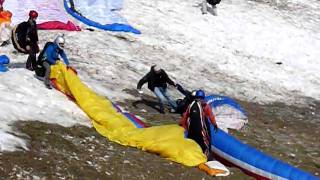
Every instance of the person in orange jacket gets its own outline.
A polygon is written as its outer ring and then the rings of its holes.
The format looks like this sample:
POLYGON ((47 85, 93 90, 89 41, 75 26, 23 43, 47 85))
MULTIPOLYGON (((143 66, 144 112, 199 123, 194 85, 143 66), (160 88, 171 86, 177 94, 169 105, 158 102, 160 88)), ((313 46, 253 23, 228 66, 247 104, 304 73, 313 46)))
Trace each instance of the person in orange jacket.
MULTIPOLYGON (((10 11, 6 10, 4 10, 3 6, 4 0, 0 0, 0 42, 4 39, 2 38, 6 38, 6 36, 3 36, 3 32, 6 32, 6 28, 9 32, 12 28, 10 24, 12 23, 11 22, 12 13, 10 11)), ((0 46, 4 46, 8 44, 9 44, 10 41, 5 39, 0 46)), ((9 37, 9 33, 7 33, 8 38, 9 37)))
POLYGON ((179 124, 187 130, 187 138, 193 139, 195 141, 199 144, 202 149, 202 150, 209 160, 213 159, 212 158, 211 154, 211 142, 210 121, 213 125, 215 130, 215 133, 218 129, 218 127, 215 120, 215 117, 212 112, 210 105, 209 105, 204 101, 205 95, 204 91, 202 90, 198 90, 197 92, 196 90, 195 98, 188 107, 183 116, 179 124))

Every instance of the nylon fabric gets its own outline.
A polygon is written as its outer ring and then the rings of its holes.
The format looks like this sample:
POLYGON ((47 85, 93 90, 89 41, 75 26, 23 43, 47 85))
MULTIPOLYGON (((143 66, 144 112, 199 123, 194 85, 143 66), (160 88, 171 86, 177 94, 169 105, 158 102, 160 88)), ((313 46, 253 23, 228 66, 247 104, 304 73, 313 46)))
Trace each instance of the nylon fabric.
POLYGON ((11 11, 12 15, 11 21, 13 26, 18 24, 28 19, 30 10, 36 11, 39 15, 36 21, 40 28, 38 29, 59 29, 71 31, 79 31, 80 28, 73 24, 69 16, 68 12, 64 9, 64 5, 62 0, 12 0, 4 2, 4 9, 7 9, 11 11))
POLYGON ((55 65, 51 66, 51 73, 50 78, 55 80, 58 89, 68 95, 72 95, 74 97, 75 101, 80 107, 90 118, 96 130, 102 135, 110 140, 126 146, 136 147, 145 151, 155 153, 169 160, 183 164, 187 166, 196 166, 207 161, 206 157, 203 153, 199 145, 193 140, 184 138, 184 129, 177 125, 167 125, 144 128, 138 128, 127 118, 113 107, 112 102, 105 97, 98 95, 84 84, 81 81, 78 77, 72 70, 68 70, 64 64, 59 62, 55 65))
POLYGON ((67 12, 72 16, 86 25, 109 31, 116 31, 131 32, 137 34, 141 34, 141 32, 129 25, 125 18, 120 15, 120 11, 122 8, 123 0, 98 0, 93 1, 73 0, 64 0, 64 5, 67 12))
POLYGON ((1 11, 0 14, 0 25, 3 23, 11 23, 11 21, 12 13, 9 11, 1 11))

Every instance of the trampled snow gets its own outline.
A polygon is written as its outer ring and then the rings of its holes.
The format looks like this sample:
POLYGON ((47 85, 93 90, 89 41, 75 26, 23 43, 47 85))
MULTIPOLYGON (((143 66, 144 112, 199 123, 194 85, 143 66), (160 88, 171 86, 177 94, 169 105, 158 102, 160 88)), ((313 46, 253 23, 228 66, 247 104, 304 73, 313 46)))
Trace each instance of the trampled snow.
MULTIPOLYGON (((308 97, 320 100, 320 21, 320 2, 315 0, 293 1, 274 1, 267 3, 251 1, 223 0, 218 6, 218 17, 210 14, 202 15, 198 5, 199 1, 189 0, 183 1, 169 0, 126 0, 122 13, 131 25, 142 31, 141 35, 100 31, 63 32, 67 38, 66 51, 70 59, 71 64, 77 69, 81 80, 98 93, 115 101, 138 98, 125 93, 123 89, 135 89, 138 81, 144 74, 148 72, 151 64, 158 64, 177 82, 189 89, 204 88, 208 94, 213 93, 227 96, 238 99, 262 103, 279 102, 290 104, 305 104, 308 97)), ((14 136, 12 125, 17 120, 35 120, 69 126, 76 124, 90 125, 88 118, 74 103, 58 91, 46 89, 42 82, 35 78, 33 73, 23 68, 27 56, 14 53, 12 45, 0 48, 0 54, 6 54, 11 58, 10 72, 0 74, 0 117, 1 121, 0 130, 0 151, 13 150, 17 147, 27 148, 25 141, 14 136)), ((44 45, 45 41, 54 39, 55 35, 62 31, 40 31, 40 46, 44 45)), ((170 92, 175 98, 182 96, 171 87, 170 92)), ((143 89, 145 93, 152 95, 144 85, 143 89)))

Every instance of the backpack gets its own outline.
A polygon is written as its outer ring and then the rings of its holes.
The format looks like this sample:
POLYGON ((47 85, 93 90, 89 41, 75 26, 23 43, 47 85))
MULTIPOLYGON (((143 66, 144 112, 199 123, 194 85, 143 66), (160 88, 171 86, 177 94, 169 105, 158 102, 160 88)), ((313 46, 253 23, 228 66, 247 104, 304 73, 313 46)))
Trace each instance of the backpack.
POLYGON ((196 100, 194 100, 191 104, 189 108, 189 115, 190 119, 202 119, 203 115, 203 109, 200 101, 196 100))
POLYGON ((190 104, 189 109, 189 116, 188 129, 188 133, 187 137, 194 140, 199 144, 203 151, 207 156, 210 154, 210 146, 211 148, 210 141, 211 133, 209 127, 210 125, 204 114, 205 114, 204 110, 205 104, 199 100, 195 100, 190 104))
POLYGON ((47 42, 44 47, 42 51, 40 53, 38 57, 37 64, 35 71, 36 75, 40 77, 44 77, 45 75, 45 69, 43 65, 43 63, 45 60, 43 56, 44 56, 44 53, 49 46, 55 44, 52 42, 47 42))
POLYGON ((204 103, 200 100, 195 99, 190 105, 189 108, 189 125, 193 126, 194 129, 202 129, 210 133, 208 130, 209 130, 210 124, 205 115, 204 109, 206 105, 206 103, 204 103))

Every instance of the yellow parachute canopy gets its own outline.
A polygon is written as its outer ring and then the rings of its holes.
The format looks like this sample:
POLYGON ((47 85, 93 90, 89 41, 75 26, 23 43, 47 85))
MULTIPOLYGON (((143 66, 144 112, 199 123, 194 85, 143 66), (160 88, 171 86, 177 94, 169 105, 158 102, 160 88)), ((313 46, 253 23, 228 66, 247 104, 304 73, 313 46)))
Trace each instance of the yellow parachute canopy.
POLYGON ((150 127, 146 128, 138 128, 128 119, 121 113, 116 111, 111 102, 111 101, 104 97, 98 95, 85 85, 71 69, 67 69, 63 63, 60 62, 51 67, 51 78, 56 79, 56 83, 59 89, 66 94, 74 97, 76 102, 80 107, 90 118, 96 130, 102 135, 110 140, 126 146, 136 147, 146 151, 158 154, 167 159, 189 166, 196 166, 207 161, 206 157, 203 153, 199 145, 194 141, 190 139, 184 138, 184 129, 176 124, 150 127))

